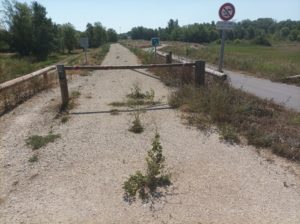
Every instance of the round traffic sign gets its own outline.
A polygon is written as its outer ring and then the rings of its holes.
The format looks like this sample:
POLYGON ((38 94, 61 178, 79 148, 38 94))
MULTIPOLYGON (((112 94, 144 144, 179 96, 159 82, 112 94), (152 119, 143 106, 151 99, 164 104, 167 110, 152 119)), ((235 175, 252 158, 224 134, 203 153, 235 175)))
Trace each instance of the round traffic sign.
POLYGON ((229 3, 227 3, 223 4, 220 8, 219 13, 220 18, 225 21, 231 20, 234 17, 235 13, 235 8, 233 4, 229 3))

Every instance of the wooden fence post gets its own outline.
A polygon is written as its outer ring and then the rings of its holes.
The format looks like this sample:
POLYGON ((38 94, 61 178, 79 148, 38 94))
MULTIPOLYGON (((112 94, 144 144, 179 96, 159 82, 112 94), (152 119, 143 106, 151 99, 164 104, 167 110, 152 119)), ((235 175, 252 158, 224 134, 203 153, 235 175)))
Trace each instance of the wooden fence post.
POLYGON ((201 86, 205 84, 205 61, 195 61, 195 81, 196 85, 200 85, 201 86))
POLYGON ((57 68, 59 80, 61 92, 62 101, 61 110, 65 110, 68 105, 69 99, 68 85, 64 65, 57 65, 57 68))
POLYGON ((172 52, 169 52, 169 54, 167 54, 166 59, 166 64, 172 64, 172 52))

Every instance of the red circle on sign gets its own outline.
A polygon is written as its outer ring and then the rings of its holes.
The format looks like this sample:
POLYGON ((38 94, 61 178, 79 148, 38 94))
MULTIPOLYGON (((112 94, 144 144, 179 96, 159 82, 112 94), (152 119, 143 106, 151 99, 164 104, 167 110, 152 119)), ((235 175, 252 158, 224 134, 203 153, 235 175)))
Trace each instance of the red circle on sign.
POLYGON ((229 3, 227 3, 223 4, 220 8, 219 13, 220 18, 225 21, 231 20, 234 17, 235 13, 235 8, 233 4, 229 3))

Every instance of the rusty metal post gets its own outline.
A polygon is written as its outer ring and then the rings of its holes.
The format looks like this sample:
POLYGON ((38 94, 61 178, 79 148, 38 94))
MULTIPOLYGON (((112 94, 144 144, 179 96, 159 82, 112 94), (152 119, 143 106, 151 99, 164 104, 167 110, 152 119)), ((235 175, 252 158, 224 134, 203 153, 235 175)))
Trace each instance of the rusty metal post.
POLYGON ((196 61, 195 64, 195 83, 196 85, 203 86, 205 83, 205 61, 196 61))
POLYGON ((64 65, 57 65, 57 68, 59 80, 61 92, 62 101, 61 110, 63 110, 67 108, 69 101, 68 83, 67 82, 66 74, 65 70, 64 65))

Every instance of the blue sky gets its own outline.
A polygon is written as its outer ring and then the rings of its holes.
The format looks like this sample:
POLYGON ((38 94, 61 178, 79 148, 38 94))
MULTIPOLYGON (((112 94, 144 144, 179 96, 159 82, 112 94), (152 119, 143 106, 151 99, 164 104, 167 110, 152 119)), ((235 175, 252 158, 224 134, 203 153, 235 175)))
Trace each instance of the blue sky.
MULTIPOLYGON (((55 22, 60 24, 70 22, 79 30, 84 30, 87 23, 89 22, 93 23, 99 21, 105 26, 109 28, 113 28, 118 32, 128 32, 132 27, 141 25, 149 28, 165 27, 170 18, 178 19, 180 25, 205 22, 218 21, 218 9, 227 0, 134 0, 36 0, 46 7, 48 12, 48 16, 55 22)), ((236 15, 234 18, 235 21, 240 21, 244 19, 255 19, 265 17, 275 18, 277 21, 289 19, 296 20, 300 20, 300 0, 231 0, 230 2, 234 4, 236 8, 236 15)), ((31 2, 31 0, 18 0, 22 2, 31 2)))

